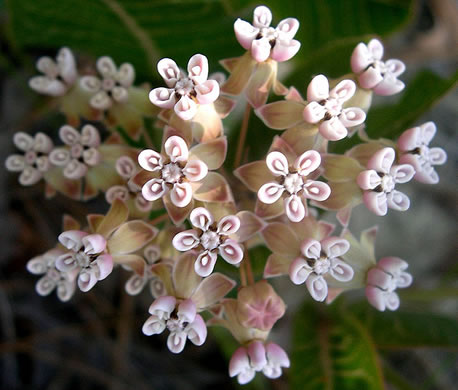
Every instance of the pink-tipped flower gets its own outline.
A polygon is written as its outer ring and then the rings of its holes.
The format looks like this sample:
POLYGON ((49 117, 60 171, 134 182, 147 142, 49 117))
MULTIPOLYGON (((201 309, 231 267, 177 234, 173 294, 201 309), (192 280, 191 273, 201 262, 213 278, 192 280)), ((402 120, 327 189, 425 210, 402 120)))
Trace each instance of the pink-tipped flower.
POLYGON ((254 340, 247 347, 241 346, 233 354, 229 363, 229 374, 231 378, 237 376, 238 383, 242 385, 250 382, 254 377, 257 372, 262 372, 267 378, 274 379, 280 377, 282 373, 282 367, 290 367, 290 362, 286 353, 281 347, 274 343, 270 342, 265 345, 260 341, 254 340))
POLYGON ((190 182, 196 182, 200 181, 206 177, 208 172, 208 168, 206 164, 200 160, 196 159, 188 159, 189 155, 188 147, 184 139, 178 136, 170 136, 164 144, 165 156, 158 153, 150 149, 144 150, 138 155, 138 161, 141 167, 148 171, 153 172, 158 175, 144 184, 142 190, 143 197, 147 200, 152 201, 156 200, 162 197, 170 191, 170 197, 173 204, 178 207, 185 207, 191 202, 193 195, 193 190, 190 182))
POLYGON ((321 135, 328 140, 335 141, 345 138, 348 133, 347 128, 355 126, 364 122, 366 117, 365 113, 361 108, 355 107, 343 108, 344 103, 350 99, 355 94, 356 86, 354 82, 350 80, 344 80, 340 82, 331 90, 329 90, 329 83, 327 78, 323 75, 318 75, 312 79, 307 89, 307 97, 308 103, 304 109, 303 116, 306 122, 314 124, 319 123, 319 130, 321 135))
POLYGON ((115 103, 126 103, 129 98, 129 89, 133 84, 135 76, 135 71, 132 65, 128 63, 123 63, 118 70, 112 58, 104 56, 97 59, 96 67, 101 77, 91 76, 83 76, 80 81, 80 85, 82 89, 91 93, 92 95, 89 102, 92 107, 99 110, 107 110, 115 103))
POLYGON ((407 288, 412 282, 412 276, 404 270, 408 269, 408 264, 402 259, 395 257, 384 257, 376 265, 368 271, 367 276, 366 296, 370 304, 380 311, 385 311, 385 309, 394 310, 398 309, 400 302, 399 297, 395 291, 398 288, 407 288))
POLYGON ((179 300, 172 296, 163 296, 155 300, 150 306, 149 311, 151 315, 144 324, 142 330, 144 334, 148 336, 161 333, 167 328, 170 333, 167 340, 167 345, 170 351, 174 353, 179 353, 183 350, 188 339, 194 344, 198 346, 202 345, 205 341, 207 336, 207 329, 204 320, 197 312, 196 305, 191 299, 179 300))
POLYGON ((46 134, 39 132, 33 137, 23 132, 18 132, 13 136, 13 141, 16 147, 22 151, 24 155, 16 154, 10 155, 5 162, 6 169, 13 172, 21 172, 19 179, 19 183, 22 185, 27 186, 35 184, 42 178, 44 173, 48 171, 52 166, 48 155, 54 147, 52 141, 46 134))
POLYGON ((190 58, 187 68, 188 76, 183 72, 172 59, 166 58, 160 60, 157 65, 158 71, 166 83, 168 88, 161 87, 153 89, 149 94, 149 98, 152 103, 160 108, 171 109, 173 108, 176 114, 183 120, 192 120, 196 114, 199 104, 206 105, 214 102, 219 96, 219 85, 217 81, 208 78, 208 60, 204 55, 196 54, 190 58))
POLYGON ((294 284, 299 284, 306 283, 307 288, 312 297, 318 301, 324 301, 328 294, 328 286, 325 277, 329 276, 341 282, 348 282, 353 278, 354 272, 351 266, 339 258, 349 250, 350 246, 347 240, 337 237, 328 237, 321 241, 313 239, 306 239, 301 246, 301 250, 303 257, 296 258, 291 264, 289 268, 289 275, 294 284))
POLYGON ((436 134, 436 125, 432 122, 428 122, 419 126, 407 130, 399 137, 397 145, 403 154, 400 156, 399 161, 404 164, 409 164, 413 166, 415 170, 414 179, 420 182, 428 184, 435 184, 439 182, 439 177, 434 168, 435 165, 441 165, 446 162, 447 156, 445 152, 442 148, 437 147, 429 148, 429 144, 436 134))
POLYGON ((234 265, 240 263, 243 257, 243 249, 234 239, 228 238, 239 230, 240 226, 240 222, 239 218, 233 215, 224 216, 217 224, 209 211, 201 206, 191 211, 190 220, 192 224, 196 229, 187 230, 177 234, 173 239, 172 243, 175 248, 180 251, 187 251, 193 249, 198 250, 198 256, 195 262, 194 268, 197 274, 203 277, 209 276, 213 271, 217 259, 218 253, 227 262, 234 265))
POLYGON ((243 48, 250 51, 253 58, 258 62, 263 62, 270 58, 276 61, 281 62, 291 59, 298 51, 301 45, 299 41, 293 39, 299 27, 299 21, 294 18, 288 18, 281 21, 276 28, 270 27, 272 16, 270 9, 265 6, 259 6, 254 10, 253 25, 238 18, 234 24, 234 29, 237 39, 243 48))
POLYGON ((269 153, 266 158, 266 165, 273 175, 277 177, 277 181, 267 183, 261 186, 258 191, 258 197, 261 202, 268 204, 274 203, 283 196, 285 200, 285 211, 288 218, 293 222, 300 222, 307 214, 307 210, 306 199, 312 199, 316 201, 322 201, 328 198, 330 194, 330 188, 325 182, 311 180, 307 177, 318 169, 321 163, 321 158, 319 153, 313 150, 309 150, 298 156, 291 166, 283 153, 276 151, 269 153))
POLYGON ((73 54, 69 48, 64 47, 59 50, 55 60, 49 57, 41 57, 37 62, 36 67, 43 75, 33 77, 29 81, 29 86, 37 92, 42 94, 56 97, 65 95, 68 90, 74 83, 78 75, 77 74, 76 63, 73 54))
POLYGON ((393 148, 383 148, 375 153, 368 162, 367 167, 369 169, 362 172, 357 176, 357 182, 360 188, 364 191, 363 200, 367 208, 376 214, 382 216, 386 215, 388 207, 399 211, 404 211, 408 209, 410 205, 410 200, 405 194, 395 189, 396 183, 405 183, 411 180, 415 173, 414 168, 410 164, 393 165, 395 158, 395 152, 393 148))
POLYGON ((372 89, 376 94, 384 96, 392 95, 398 93, 404 89, 404 83, 397 78, 405 71, 405 66, 402 61, 395 59, 391 59, 384 62, 382 60, 384 49, 382 44, 378 39, 373 39, 366 45, 363 43, 359 43, 354 50, 351 57, 351 64, 352 70, 358 77, 358 81, 361 87, 367 89, 372 89))

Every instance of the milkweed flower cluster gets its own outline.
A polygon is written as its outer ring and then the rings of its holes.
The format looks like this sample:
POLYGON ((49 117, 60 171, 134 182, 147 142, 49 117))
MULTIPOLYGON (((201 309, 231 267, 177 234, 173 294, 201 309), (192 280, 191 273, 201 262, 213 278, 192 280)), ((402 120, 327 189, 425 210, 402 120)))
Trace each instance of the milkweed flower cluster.
POLYGON ((84 202, 103 192, 109 208, 104 214, 89 214, 85 226, 66 214, 55 247, 27 262, 28 271, 40 277, 35 287, 39 295, 48 295, 55 290, 59 299, 67 302, 77 291, 88 292, 118 269, 130 273, 123 288, 133 297, 148 289, 152 297, 142 330, 147 337, 167 332, 167 348, 178 354, 190 343, 199 346, 206 342, 209 326, 221 326, 231 333, 237 344, 229 363, 228 373, 242 384, 250 382, 258 372, 269 378, 277 378, 291 365, 286 351, 272 339, 271 331, 288 309, 272 285, 272 278, 286 276, 291 289, 306 298, 330 304, 339 294, 356 289, 364 290, 368 301, 377 310, 396 310, 401 303, 396 289, 408 287, 412 282, 407 261, 391 256, 377 260, 375 253, 376 227, 364 231, 358 241, 348 229, 352 210, 362 203, 380 218, 390 210, 407 211, 411 202, 400 186, 412 179, 432 185, 440 181, 435 167, 446 162, 446 154, 441 148, 430 146, 437 129, 432 121, 406 130, 397 140, 363 138, 363 142, 348 149, 343 155, 330 153, 329 146, 364 128, 372 94, 391 95, 400 92, 405 86, 398 78, 406 67, 398 60, 382 61, 383 47, 379 40, 358 44, 348 62, 352 72, 333 81, 323 74, 304 79, 301 87, 306 88, 306 101, 294 86, 286 86, 278 80, 278 64, 289 60, 299 52, 300 42, 294 38, 299 30, 299 20, 287 18, 271 28, 272 13, 266 6, 255 8, 252 24, 237 18, 234 24, 235 37, 247 52, 236 58, 222 59, 221 64, 230 75, 209 75, 208 58, 202 54, 191 55, 185 72, 170 57, 159 60, 157 70, 167 87, 134 86, 135 70, 129 62, 118 65, 107 55, 98 59, 93 70, 81 72, 69 47, 60 49, 55 60, 45 56, 37 61, 37 68, 42 75, 33 77, 29 83, 32 90, 55 99, 66 120, 57 131, 58 138, 41 132, 33 135, 18 131, 12 141, 19 151, 7 158, 6 169, 19 173, 19 184, 29 187, 43 181, 47 198, 59 193, 84 202), (240 97, 247 100, 247 112, 252 109, 267 127, 279 131, 263 154, 252 160, 243 143, 244 132, 250 131, 247 121, 243 126, 234 164, 227 158, 229 145, 223 121, 234 109, 240 97), (254 246, 265 245, 271 252, 267 259, 256 259, 263 264, 263 275, 253 274, 250 259, 254 246), (342 229, 321 219, 316 207, 335 212, 342 229), (153 118, 162 140, 157 143, 144 126, 144 118, 153 118), (278 96, 274 102, 268 102, 271 91, 278 96))

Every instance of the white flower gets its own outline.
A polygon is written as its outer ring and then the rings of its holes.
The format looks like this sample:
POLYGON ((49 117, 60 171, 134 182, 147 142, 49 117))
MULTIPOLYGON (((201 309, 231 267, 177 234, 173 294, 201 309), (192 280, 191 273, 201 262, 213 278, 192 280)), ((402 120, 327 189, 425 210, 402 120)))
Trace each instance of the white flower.
POLYGON ((268 154, 266 158, 266 163, 269 170, 278 178, 277 182, 269 182, 261 186, 258 192, 258 197, 261 202, 271 204, 280 199, 284 192, 286 192, 285 205, 285 210, 288 218, 294 222, 300 222, 307 214, 306 203, 302 200, 311 199, 318 201, 322 201, 328 198, 330 194, 330 188, 326 183, 318 181, 311 180, 307 178, 311 173, 317 170, 321 163, 321 158, 319 152, 310 150, 297 157, 292 167, 289 166, 287 159, 281 152, 275 151, 268 154))
POLYGON ((299 257, 292 262, 289 268, 289 275, 294 284, 299 284, 306 283, 308 290, 313 298, 318 301, 324 301, 328 294, 328 288, 325 276, 329 274, 333 278, 341 282, 346 282, 352 280, 354 273, 352 267, 339 258, 349 250, 350 246, 347 240, 337 237, 328 237, 321 241, 313 239, 306 239, 301 246, 301 251, 305 258, 299 257))
POLYGON ((293 57, 298 51, 300 47, 300 42, 293 39, 299 27, 299 21, 294 18, 288 18, 281 21, 276 28, 270 27, 272 16, 270 9, 265 6, 259 6, 254 10, 253 25, 238 18, 234 24, 234 29, 237 39, 243 48, 250 50, 253 58, 258 62, 263 62, 270 58, 279 62, 286 61, 293 57))
POLYGON ((188 72, 187 77, 172 59, 166 58, 159 60, 157 67, 159 73, 169 88, 162 87, 153 89, 149 94, 149 98, 152 103, 161 108, 169 109, 174 108, 175 113, 183 120, 191 120, 197 113, 198 104, 204 105, 212 103, 219 97, 219 83, 215 80, 207 80, 208 76, 208 60, 204 55, 196 54, 190 58, 187 68, 188 72))
POLYGON ((43 173, 49 170, 51 166, 50 160, 48 156, 53 147, 53 143, 49 137, 43 133, 39 132, 33 137, 23 132, 17 132, 13 138, 13 142, 17 148, 24 152, 24 155, 14 154, 9 156, 5 162, 6 169, 13 172, 21 172, 19 179, 19 184, 26 186, 35 184, 43 177, 43 173))
POLYGON ((39 93, 51 96, 63 96, 73 84, 78 76, 74 57, 70 49, 64 47, 59 50, 55 61, 49 57, 41 57, 37 62, 36 67, 44 76, 35 76, 29 80, 29 86, 34 90, 39 93))
POLYGON ((361 172, 357 178, 357 182, 360 188, 364 190, 363 200, 367 208, 376 214, 382 216, 386 215, 388 207, 400 211, 404 211, 408 209, 410 205, 410 199, 403 193, 395 190, 396 183, 405 183, 411 180, 415 173, 414 169, 410 164, 393 165, 395 158, 395 151, 391 148, 383 148, 375 153, 367 163, 368 170, 361 172))
POLYGON ((135 77, 135 71, 133 67, 130 63, 123 63, 118 70, 112 58, 104 56, 97 59, 96 67, 99 73, 102 77, 101 79, 95 76, 83 76, 80 81, 81 87, 87 91, 93 93, 89 103, 93 107, 100 110, 104 110, 109 109, 114 103, 124 103, 128 101, 129 94, 128 90, 133 84, 135 77))

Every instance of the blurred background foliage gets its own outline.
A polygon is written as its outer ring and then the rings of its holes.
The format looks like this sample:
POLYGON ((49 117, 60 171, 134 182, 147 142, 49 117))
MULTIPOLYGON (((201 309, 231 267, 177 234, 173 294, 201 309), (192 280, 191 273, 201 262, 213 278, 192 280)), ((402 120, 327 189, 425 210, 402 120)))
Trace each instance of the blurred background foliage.
MULTIPOLYGON (((0 232, 3 250, 0 261, 0 388, 5 389, 223 389, 237 388, 236 382, 227 378, 227 360, 236 347, 227 331, 216 329, 204 347, 189 346, 181 356, 172 356, 164 347, 164 337, 145 338, 140 331, 150 299, 147 295, 132 299, 121 290, 126 276, 117 274, 88 294, 81 294, 67 304, 62 304, 53 296, 42 298, 34 293, 34 278, 26 274, 25 261, 54 245, 63 212, 82 217, 89 211, 100 210, 98 201, 83 205, 58 197, 51 202, 44 200, 40 188, 19 188, 12 176, 2 172, 1 206, 4 216, 0 232)), ((455 351, 458 345, 456 274, 456 232, 454 224, 456 148, 449 145, 448 177, 453 181, 437 190, 418 185, 414 191, 427 193, 431 191, 436 207, 413 197, 415 201, 433 211, 402 216, 403 225, 392 219, 391 237, 403 242, 416 284, 401 295, 401 309, 393 313, 379 313, 361 301, 361 294, 339 299, 330 306, 314 304, 287 281, 279 280, 276 286, 289 305, 289 311, 273 335, 290 350, 292 366, 279 380, 269 382, 259 377, 245 389, 352 389, 449 390, 457 383, 455 351), (448 245, 431 258, 431 251, 444 242, 448 245), (406 230, 409 223, 418 229, 406 230), (440 202, 442 214, 435 209, 440 202), (431 238, 422 243, 419 237, 431 238)), ((11 148, 11 137, 14 131, 56 130, 62 123, 62 118, 50 112, 46 99, 37 97, 27 89, 27 79, 35 73, 34 62, 42 54, 52 55, 63 45, 74 50, 83 68, 102 55, 111 55, 116 63, 129 62, 135 66, 137 83, 148 82, 155 86, 162 84, 156 71, 156 62, 163 57, 171 57, 183 68, 192 54, 201 53, 209 57, 211 73, 221 69, 219 59, 242 55, 243 50, 234 38, 233 23, 237 17, 250 21, 257 2, 237 0, 0 0, 1 140, 2 162, 11 148)), ((295 1, 271 0, 263 2, 273 10, 274 26, 283 18, 294 16, 302 23, 296 37, 303 45, 291 63, 280 65, 280 72, 287 85, 295 85, 303 95, 310 79, 319 72, 337 78, 350 72, 349 59, 355 45, 377 35, 387 43, 387 57, 399 58, 407 63, 408 71, 402 78, 408 86, 401 96, 390 99, 377 99, 367 118, 367 131, 370 136, 393 138, 427 115, 439 117, 452 133, 439 139, 453 144, 456 122, 456 90, 439 111, 429 110, 457 85, 457 6, 454 0, 307 0, 295 1)), ((260 120, 252 115, 248 140, 250 160, 263 157, 275 132, 264 128, 260 120)), ((230 142, 237 139, 240 117, 237 113, 226 124, 230 142)), ((254 249, 250 255, 260 275, 268 250, 254 249)), ((399 255, 386 238, 380 246, 379 258, 386 254, 399 255)), ((335 151, 342 152, 359 140, 355 137, 335 144, 335 151)), ((366 227, 375 220, 362 217, 358 226, 366 227)), ((235 150, 229 148, 229 160, 235 150)))

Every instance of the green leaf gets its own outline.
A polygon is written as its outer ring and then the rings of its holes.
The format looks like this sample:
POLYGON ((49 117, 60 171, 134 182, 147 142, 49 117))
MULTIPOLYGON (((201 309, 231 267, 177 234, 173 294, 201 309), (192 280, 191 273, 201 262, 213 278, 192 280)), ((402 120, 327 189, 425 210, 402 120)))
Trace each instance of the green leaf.
POLYGON ((375 348, 369 335, 361 323, 349 313, 344 314, 335 312, 316 305, 306 304, 296 315, 293 325, 293 350, 291 356, 290 382, 291 390, 334 390, 360 389, 375 390, 384 389, 383 381, 375 348))
POLYGON ((431 348, 450 348, 454 349, 458 348, 458 320, 444 316, 432 313, 412 313, 400 311, 390 312, 379 312, 365 305, 355 308, 348 309, 352 311, 356 310, 360 319, 368 329, 374 341, 378 348, 387 349, 431 348))

